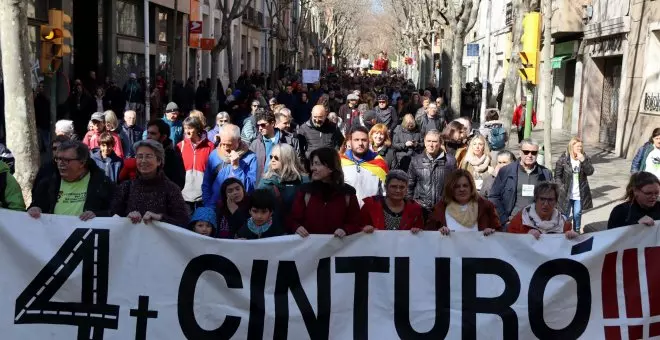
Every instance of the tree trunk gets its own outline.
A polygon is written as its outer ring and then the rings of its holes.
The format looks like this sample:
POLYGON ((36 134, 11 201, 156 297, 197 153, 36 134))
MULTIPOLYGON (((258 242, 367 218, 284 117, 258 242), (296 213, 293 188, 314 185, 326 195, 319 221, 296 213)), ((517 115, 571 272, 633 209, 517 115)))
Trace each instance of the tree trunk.
POLYGON ((28 36, 27 2, 23 0, 0 0, 0 48, 2 52, 2 67, 4 80, 5 112, 5 117, 7 136, 7 145, 11 149, 15 159, 15 177, 21 188, 25 202, 29 205, 32 199, 31 194, 32 184, 35 178, 39 165, 39 150, 38 150, 33 97, 30 80, 29 40, 24 38, 28 36))
POLYGON ((512 29, 512 48, 504 90, 502 103, 502 107, 500 113, 500 120, 503 121, 506 131, 510 131, 513 112, 516 105, 516 93, 519 86, 520 79, 518 75, 518 70, 521 64, 520 59, 518 54, 520 50, 520 41, 522 34, 522 17, 524 9, 523 0, 513 0, 513 9, 514 21, 512 29))
POLYGON ((430 68, 432 67, 432 51, 429 45, 421 42, 420 47, 420 61, 419 70, 420 68, 419 87, 421 89, 426 89, 431 78, 430 68))
POLYGON ((546 84, 543 91, 543 95, 545 102, 544 141, 544 146, 545 166, 551 169, 553 168, 552 157, 552 103, 553 81, 553 74, 551 62, 552 54, 552 36, 551 32, 552 4, 552 0, 543 0, 543 8, 544 44, 542 53, 543 53, 543 75, 540 79, 546 84))
POLYGON ((461 104, 462 82, 462 63, 465 33, 464 35, 463 31, 465 28, 465 23, 459 22, 456 27, 455 34, 453 38, 452 70, 451 81, 452 96, 451 97, 451 110, 454 118, 461 116, 461 104))
POLYGON ((229 37, 226 45, 228 72, 229 84, 226 86, 235 89, 235 85, 234 84, 235 80, 234 77, 233 54, 232 50, 231 37, 229 37))

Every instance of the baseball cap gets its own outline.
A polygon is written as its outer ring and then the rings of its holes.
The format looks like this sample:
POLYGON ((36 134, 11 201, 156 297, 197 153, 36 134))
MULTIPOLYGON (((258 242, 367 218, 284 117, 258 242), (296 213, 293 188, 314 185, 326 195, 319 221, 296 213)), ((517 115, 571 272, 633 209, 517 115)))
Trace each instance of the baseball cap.
POLYGON ((174 112, 179 110, 178 105, 174 102, 169 102, 166 107, 165 112, 174 112))
POLYGON ((104 121, 104 114, 101 112, 94 112, 91 117, 91 121, 104 121))

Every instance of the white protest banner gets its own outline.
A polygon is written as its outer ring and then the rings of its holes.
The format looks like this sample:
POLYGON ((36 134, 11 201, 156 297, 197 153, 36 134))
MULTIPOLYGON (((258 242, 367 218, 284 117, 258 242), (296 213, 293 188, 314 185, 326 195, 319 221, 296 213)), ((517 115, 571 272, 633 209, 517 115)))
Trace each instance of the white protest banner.
POLYGON ((311 70, 305 69, 303 70, 302 71, 302 82, 305 84, 312 84, 318 82, 320 78, 320 70, 311 70))
POLYGON ((85 223, 74 217, 45 215, 37 221, 23 213, 1 210, 0 215, 0 263, 1 267, 0 330, 3 339, 37 340, 54 339, 318 339, 643 339, 659 335, 660 297, 660 254, 658 227, 633 226, 584 236, 570 242, 561 235, 544 235, 538 241, 529 235, 457 233, 447 237, 430 230, 414 235, 409 232, 377 232, 372 235, 355 235, 342 239, 325 236, 311 236, 304 240, 296 235, 253 241, 210 239, 170 225, 133 225, 125 218, 96 218, 85 223))

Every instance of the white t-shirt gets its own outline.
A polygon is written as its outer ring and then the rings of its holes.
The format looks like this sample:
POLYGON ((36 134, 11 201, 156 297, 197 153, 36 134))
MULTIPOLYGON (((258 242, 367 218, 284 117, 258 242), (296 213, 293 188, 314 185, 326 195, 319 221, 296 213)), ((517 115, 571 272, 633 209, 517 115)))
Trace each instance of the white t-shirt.
MULTIPOLYGON (((466 227, 462 225, 458 222, 447 212, 446 211, 445 215, 447 226, 451 231, 458 232, 471 232, 478 231, 477 225, 476 223, 470 228, 471 227, 466 227)), ((467 205, 463 205, 462 207, 461 205, 461 210, 466 211, 467 209, 467 205)))
POLYGON ((645 171, 652 173, 657 177, 660 178, 660 149, 654 148, 649 154, 645 160, 646 164, 645 171))
POLYGON ((571 190, 570 199, 575 200, 580 200, 579 177, 579 175, 581 164, 580 160, 576 160, 571 157, 570 159, 571 163, 572 175, 572 186, 571 190))

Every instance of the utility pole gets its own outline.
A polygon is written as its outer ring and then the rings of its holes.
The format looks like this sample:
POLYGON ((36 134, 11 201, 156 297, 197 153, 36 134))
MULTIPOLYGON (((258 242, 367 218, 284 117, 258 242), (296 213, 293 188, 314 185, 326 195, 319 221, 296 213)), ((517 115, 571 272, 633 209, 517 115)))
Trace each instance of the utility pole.
POLYGON ((145 106, 144 121, 145 127, 148 122, 150 115, 150 47, 149 40, 150 42, 149 31, 149 0, 144 0, 144 28, 145 60, 145 89, 143 89, 145 92, 145 106))
MULTIPOLYGON (((491 35, 491 20, 490 16, 487 16, 486 35, 486 39, 484 51, 485 55, 484 56, 485 67, 483 67, 485 74, 482 80, 482 92, 481 96, 482 98, 481 102, 480 119, 481 127, 485 123, 486 119, 486 112, 488 97, 489 72, 490 70, 490 57, 491 35)), ((487 13, 490 13, 492 5, 492 0, 488 0, 487 9, 487 13)))
POLYGON ((174 63, 176 53, 177 33, 177 27, 178 21, 177 23, 178 13, 178 0, 174 0, 174 10, 173 27, 172 48, 172 52, 171 57, 169 61, 170 65, 169 69, 168 90, 168 101, 171 102, 172 100, 173 91, 174 63))
POLYGON ((545 166, 549 168, 553 167, 551 154, 552 132, 552 100, 553 78, 551 61, 552 55, 552 39, 551 30, 552 8, 552 0, 543 0, 543 14, 544 36, 543 59, 544 63, 543 70, 543 81, 546 82, 543 93, 543 97, 545 102, 544 140, 544 146, 545 166))

